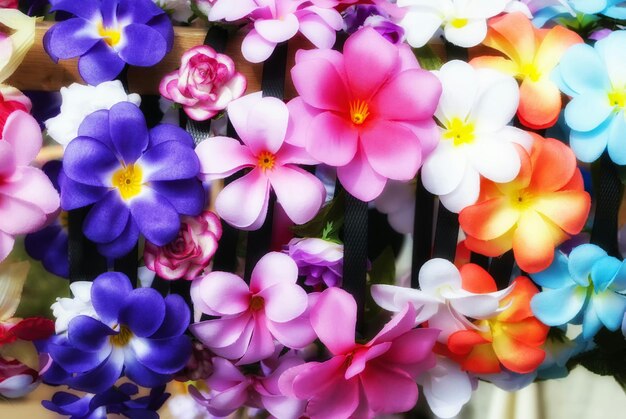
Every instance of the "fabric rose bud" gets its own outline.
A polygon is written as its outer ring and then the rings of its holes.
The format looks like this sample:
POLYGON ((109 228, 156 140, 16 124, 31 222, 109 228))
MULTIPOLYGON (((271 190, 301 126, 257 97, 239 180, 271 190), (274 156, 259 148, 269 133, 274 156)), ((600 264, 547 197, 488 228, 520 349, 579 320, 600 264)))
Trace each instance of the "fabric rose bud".
POLYGON ((253 169, 228 185, 218 194, 215 204, 218 215, 229 224, 244 230, 255 230, 263 226, 268 210, 270 190, 275 192, 278 204, 282 206, 290 220, 298 224, 303 224, 311 220, 319 211, 325 200, 326 192, 320 180, 313 175, 297 166, 299 164, 318 164, 317 160, 313 159, 303 148, 287 144, 285 140, 288 131, 289 113, 287 106, 280 100, 270 97, 262 97, 262 92, 257 92, 233 101, 228 107, 228 115, 243 144, 236 139, 224 137, 215 137, 200 143, 195 150, 201 162, 201 177, 208 181, 225 178, 242 170, 253 169))
POLYGON ((67 333, 50 338, 39 351, 51 357, 53 364, 44 375, 44 380, 49 383, 66 385, 77 390, 98 393, 111 387, 123 374, 138 385, 151 388, 166 384, 185 366, 191 353, 191 342, 185 334, 190 318, 190 312, 183 298, 175 294, 162 297, 156 290, 148 288, 133 289, 129 279, 123 273, 109 272, 96 277, 91 288, 91 297, 98 319, 83 315, 76 316, 70 321, 67 333))
POLYGON ((52 11, 64 11, 76 16, 56 24, 44 36, 44 48, 54 61, 80 57, 78 61, 78 69, 81 76, 86 82, 93 85, 112 80, 119 75, 127 64, 142 67, 150 67, 159 63, 172 48, 174 37, 172 23, 168 15, 151 0, 118 0, 114 2, 94 0, 69 1, 65 0, 52 0, 52 11))
POLYGON ((522 166, 519 174, 515 180, 504 185, 485 180, 481 189, 481 195, 476 204, 465 208, 459 215, 460 226, 467 235, 465 243, 470 250, 491 257, 497 257, 512 249, 518 266, 525 272, 534 273, 545 269, 552 263, 555 247, 567 240, 570 236, 580 233, 586 222, 590 210, 591 202, 589 194, 584 191, 583 179, 572 150, 558 140, 543 138, 533 133, 534 140, 531 153, 527 154, 520 149, 522 157, 522 166))
POLYGON ((192 119, 198 121, 206 121, 225 109, 230 102, 242 96, 246 89, 247 83, 246 78, 240 73, 235 71, 235 64, 231 58, 226 55, 216 53, 212 47, 202 45, 191 48, 183 55, 180 69, 165 76, 161 82, 159 89, 162 96, 181 105, 188 116, 192 119))
POLYGON ((220 317, 193 324, 189 328, 196 337, 217 355, 232 360, 238 360, 237 365, 251 364, 269 357, 275 352, 275 340, 289 348, 301 349, 314 341, 315 335, 309 321, 309 307, 315 303, 314 295, 310 296, 296 283, 298 276, 298 269, 294 261, 286 254, 271 252, 260 259, 253 270, 249 287, 240 277, 228 272, 211 272, 203 278, 192 283, 191 295, 195 308, 203 313, 220 317))
POLYGON ((183 217, 178 235, 173 241, 164 246, 156 246, 147 240, 144 252, 144 259, 147 268, 157 273, 159 277, 170 280, 183 279, 192 280, 201 275, 203 270, 208 267, 211 260, 217 249, 218 242, 222 234, 222 227, 219 218, 209 210, 196 217, 183 217))
POLYGON ((364 28, 349 37, 345 44, 343 54, 332 50, 299 51, 296 56, 296 66, 290 71, 299 96, 288 103, 293 128, 287 141, 295 145, 303 146, 316 159, 328 165, 336 167, 339 180, 348 192, 362 201, 371 201, 380 195, 388 179, 407 181, 414 178, 425 156, 433 150, 438 140, 438 129, 433 118, 441 92, 441 85, 435 76, 421 68, 408 45, 395 46, 372 28, 364 28))
POLYGON ((295 262, 298 266, 300 276, 304 276, 306 285, 314 287, 336 287, 341 286, 343 271, 343 245, 338 243, 318 238, 297 238, 292 240, 288 243, 286 252, 295 262))
POLYGON ((136 245, 140 232, 150 242, 158 246, 164 246, 176 238, 180 229, 180 215, 196 216, 202 212, 205 202, 205 194, 201 183, 197 178, 199 163, 193 149, 194 143, 190 135, 177 126, 162 124, 148 130, 144 116, 139 108, 131 103, 123 102, 115 105, 109 110, 100 110, 88 116, 79 127, 79 137, 71 141, 66 149, 63 161, 63 179, 61 183, 61 198, 63 207, 66 211, 94 204, 83 223, 83 231, 86 237, 98 244, 99 251, 107 257, 122 257, 136 245))

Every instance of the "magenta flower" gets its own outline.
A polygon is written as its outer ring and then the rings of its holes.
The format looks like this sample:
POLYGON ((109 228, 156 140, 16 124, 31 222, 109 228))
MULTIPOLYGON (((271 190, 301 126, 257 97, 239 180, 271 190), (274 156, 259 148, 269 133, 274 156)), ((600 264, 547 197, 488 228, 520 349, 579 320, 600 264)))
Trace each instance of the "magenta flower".
POLYGON ((181 105, 188 116, 192 119, 198 121, 206 121, 225 109, 231 101, 242 96, 246 89, 247 83, 246 78, 240 73, 235 71, 235 64, 231 58, 226 55, 217 53, 211 47, 203 45, 191 48, 182 57, 180 69, 165 76, 161 82, 159 90, 162 96, 181 105))
POLYGON ((298 269, 294 261, 286 254, 271 252, 263 257, 254 268, 249 286, 239 277, 231 273, 223 272, 211 272, 203 278, 192 283, 191 294, 195 307, 206 314, 221 317, 192 324, 190 329, 195 336, 218 356, 237 361, 239 365, 250 364, 270 357, 275 351, 275 340, 288 348, 300 349, 313 342, 315 336, 309 320, 309 307, 315 299, 314 295, 310 296, 296 283, 298 276, 298 269))
POLYGON ((294 127, 288 141, 293 144, 304 146, 313 157, 326 164, 337 167, 338 177, 348 192, 364 201, 371 201, 381 193, 388 179, 407 181, 415 176, 424 156, 433 150, 439 138, 438 128, 432 118, 441 93, 441 83, 430 72, 420 69, 415 57, 408 45, 394 46, 372 28, 365 28, 358 31, 346 41, 343 54, 330 50, 299 51, 296 57, 296 64, 290 73, 299 96, 288 103, 294 127))
POLYGON ((216 0, 209 13, 209 20, 214 21, 222 20, 231 21, 247 18, 253 21, 253 28, 246 36, 242 44, 242 52, 245 59, 255 63, 266 61, 274 50, 277 44, 289 40, 300 32, 318 48, 330 48, 334 45, 337 31, 343 28, 343 20, 340 14, 330 6, 324 6, 314 5, 308 0, 216 0))
POLYGON ((298 224, 306 223, 315 216, 323 204, 326 194, 321 180, 295 165, 318 163, 302 148, 285 143, 289 115, 287 107, 282 101, 271 97, 264 97, 260 92, 245 96, 232 102, 228 107, 228 113, 232 123, 243 143, 231 138, 223 137, 215 137, 203 142, 196 148, 201 164, 201 174, 207 181, 224 178, 244 169, 251 168, 250 172, 227 186, 219 193, 215 203, 217 212, 228 223, 240 229, 253 230, 260 228, 265 220, 269 203, 270 189, 274 190, 278 202, 292 221, 298 224))
POLYGON ((164 246, 158 246, 146 240, 144 259, 147 268, 155 272, 162 278, 170 280, 182 279, 191 280, 196 279, 209 264, 217 249, 218 242, 222 234, 222 227, 219 219, 213 212, 206 211, 196 217, 184 216, 181 220, 181 228, 176 239, 164 246))
POLYGON ((440 330, 426 328, 414 329, 415 309, 409 304, 397 315, 367 344, 355 343, 354 334, 356 322, 356 303, 351 295, 339 288, 329 288, 320 295, 317 303, 311 312, 311 323, 320 340, 324 343, 334 357, 323 363, 312 362, 290 369, 280 378, 279 385, 284 395, 309 401, 305 413, 310 419, 325 418, 373 417, 377 415, 405 412, 413 408, 417 402, 418 390, 415 378, 421 373, 433 367, 436 361, 432 350, 440 330))

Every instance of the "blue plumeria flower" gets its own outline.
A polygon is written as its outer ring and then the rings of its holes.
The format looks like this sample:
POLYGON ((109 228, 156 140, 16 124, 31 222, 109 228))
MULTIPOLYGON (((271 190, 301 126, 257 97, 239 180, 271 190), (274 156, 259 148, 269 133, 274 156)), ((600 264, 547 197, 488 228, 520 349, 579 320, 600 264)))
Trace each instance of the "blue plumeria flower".
POLYGON ((545 289, 531 300, 532 311, 539 320, 548 326, 559 326, 569 323, 583 325, 583 338, 587 340, 593 337, 603 326, 612 331, 619 330, 626 310, 626 284, 626 264, 616 258, 607 255, 605 251, 593 244, 585 244, 575 248, 568 257, 558 251, 550 267, 544 271, 531 275, 532 279, 545 289))
POLYGON ((528 5, 533 13, 533 22, 536 26, 541 28, 549 22, 557 18, 566 17, 570 17, 574 18, 578 15, 584 15, 588 16, 599 15, 603 15, 617 19, 622 19, 626 18, 626 2, 622 0, 549 0, 537 1, 531 0, 528 5))
POLYGON ((626 117, 624 111, 626 104, 626 31, 616 31, 596 43, 594 47, 584 44, 574 45, 566 52, 551 75, 563 93, 573 97, 565 109, 565 121, 571 129, 570 145, 579 160, 589 163, 596 161, 606 149, 611 159, 618 165, 626 165, 626 117))

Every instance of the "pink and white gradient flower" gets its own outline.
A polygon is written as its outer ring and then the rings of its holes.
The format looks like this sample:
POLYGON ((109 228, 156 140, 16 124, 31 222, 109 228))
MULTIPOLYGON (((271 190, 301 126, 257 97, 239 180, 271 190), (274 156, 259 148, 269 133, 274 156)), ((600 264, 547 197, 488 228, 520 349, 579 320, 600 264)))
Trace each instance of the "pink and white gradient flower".
POLYGON ((308 401, 305 414, 312 419, 321 418, 370 418, 377 414, 405 412, 413 408, 417 402, 418 388, 414 378, 435 365, 435 356, 432 350, 439 332, 435 329, 414 329, 415 308, 407 304, 404 310, 396 316, 367 344, 354 343, 357 307, 353 297, 344 290, 337 288, 329 288, 320 295, 317 303, 311 312, 311 323, 320 340, 324 343, 332 355, 331 359, 325 362, 310 362, 286 371, 279 380, 279 387, 284 395, 308 401))
POLYGON ((343 29, 343 20, 339 12, 329 6, 323 7, 314 4, 309 0, 216 0, 209 13, 209 20, 214 21, 224 20, 233 21, 248 18, 252 21, 253 28, 246 36, 242 44, 242 52, 245 59, 254 63, 262 62, 268 59, 278 44, 290 39, 300 32, 318 48, 327 49, 334 45, 336 37, 336 31, 343 29))
POLYGON ((181 228, 176 239, 164 246, 159 247, 147 241, 144 252, 144 259, 147 268, 155 272, 162 278, 170 280, 182 279, 191 280, 196 279, 209 264, 217 249, 218 242, 222 234, 222 227, 219 219, 213 212, 206 211, 196 217, 185 216, 181 220, 181 228))
POLYGON ((191 48, 182 56, 180 69, 165 76, 161 82, 159 89, 162 96, 181 105, 188 116, 192 119, 198 121, 204 121, 209 119, 226 108, 230 102, 242 96, 246 89, 247 83, 245 76, 235 70, 235 63, 229 56, 217 53, 214 49, 208 46, 203 45, 191 48))
POLYGON ((206 314, 221 317, 192 324, 189 328, 195 336, 218 356, 237 361, 238 365, 250 364, 270 357, 275 352, 275 341, 289 348, 300 349, 314 341, 315 335, 309 320, 309 306, 315 304, 316 294, 309 295, 296 283, 298 276, 298 269, 294 261, 287 255, 276 252, 271 252, 260 259, 253 270, 249 287, 240 277, 231 273, 223 272, 211 272, 203 278, 192 283, 191 296, 196 308, 206 314))
POLYGON ((362 28, 346 41, 343 54, 332 50, 297 51, 295 67, 290 72, 299 96, 288 103, 292 121, 288 142, 305 147, 313 157, 326 164, 337 167, 337 175, 347 191, 363 201, 371 201, 381 193, 388 179, 407 181, 414 177, 422 162, 422 158, 435 148, 438 140, 438 130, 433 118, 441 92, 441 84, 434 75, 421 69, 408 45, 395 46, 372 28, 362 28))
POLYGON ((315 176, 296 166, 298 164, 316 164, 317 160, 313 159, 303 148, 284 143, 290 114, 287 107, 281 100, 270 97, 263 98, 260 92, 245 96, 231 103, 228 107, 228 115, 243 144, 233 138, 215 137, 203 142, 196 148, 201 164, 201 176, 208 181, 225 178, 243 169, 252 168, 250 172, 226 186, 219 194, 215 202, 217 213, 228 223, 242 230, 255 230, 262 226, 267 213, 271 188, 276 193, 277 201, 291 220, 298 224, 306 223, 316 215, 324 202, 326 194, 323 184, 315 176))

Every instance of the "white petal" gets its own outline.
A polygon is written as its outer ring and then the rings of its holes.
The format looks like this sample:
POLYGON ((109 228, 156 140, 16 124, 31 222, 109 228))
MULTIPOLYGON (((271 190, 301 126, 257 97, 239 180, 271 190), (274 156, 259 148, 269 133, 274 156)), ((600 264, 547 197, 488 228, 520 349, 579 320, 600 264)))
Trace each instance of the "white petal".
POLYGON ((520 157, 514 144, 509 142, 495 134, 492 138, 478 139, 471 147, 467 147, 468 158, 472 167, 476 170, 483 176, 488 179, 498 183, 506 183, 514 180, 520 171, 521 163, 520 157))
POLYGON ((517 110, 519 103, 519 88, 517 83, 514 78, 489 69, 481 69, 478 73, 481 85, 481 91, 470 116, 470 121, 474 123, 477 133, 488 132, 493 132, 507 125, 513 118, 517 110))
POLYGON ((475 203, 479 197, 480 191, 480 177, 478 171, 470 165, 466 165, 466 170, 463 176, 462 181, 456 189, 450 193, 439 197, 441 203, 451 212, 458 213, 466 207, 475 203))
POLYGON ((463 179, 467 164, 467 159, 465 155, 459 148, 455 147, 451 141, 443 140, 438 145, 436 149, 428 156, 423 165, 422 170, 422 181, 426 189, 430 192, 436 195, 445 195, 457 189, 463 179))
POLYGON ((414 11, 410 10, 400 22, 400 26, 404 28, 406 32, 407 41, 413 48, 419 48, 425 45, 433 36, 437 30, 443 23, 442 17, 437 13, 422 9, 414 11))
POLYGON ((481 43, 485 38, 487 34, 487 24, 485 19, 476 19, 474 20, 469 20, 463 27, 457 27, 451 23, 447 23, 444 28, 444 33, 447 40, 455 45, 466 48, 475 46, 481 43))
POLYGON ((462 281, 461 276, 456 266, 449 261, 441 258, 428 260, 421 268, 419 274, 419 282, 421 290, 426 293, 434 296, 439 295, 439 288, 445 286, 460 290, 462 281))
POLYGON ((476 71, 474 68, 467 63, 459 60, 453 60, 443 65, 439 71, 435 72, 442 85, 442 95, 437 110, 436 116, 444 125, 455 117, 465 121, 469 114, 476 98, 478 85, 476 71))

